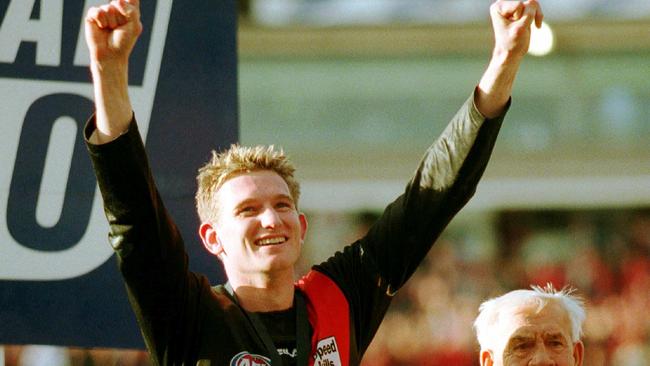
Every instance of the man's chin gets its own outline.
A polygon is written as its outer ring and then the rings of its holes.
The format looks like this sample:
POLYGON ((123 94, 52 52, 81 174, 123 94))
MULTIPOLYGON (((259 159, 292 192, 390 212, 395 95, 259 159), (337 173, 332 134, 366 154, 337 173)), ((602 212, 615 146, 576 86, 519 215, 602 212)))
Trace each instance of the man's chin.
POLYGON ((265 272, 274 272, 286 270, 293 270, 297 262, 298 258, 297 256, 287 256, 285 252, 284 255, 279 255, 268 258, 262 266, 265 270, 265 272))

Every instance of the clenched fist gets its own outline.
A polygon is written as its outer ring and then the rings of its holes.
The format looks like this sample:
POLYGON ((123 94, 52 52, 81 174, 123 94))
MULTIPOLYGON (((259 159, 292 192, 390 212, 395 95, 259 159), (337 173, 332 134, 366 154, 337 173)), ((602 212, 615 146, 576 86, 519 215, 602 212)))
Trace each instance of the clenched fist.
POLYGON ((492 4, 490 8, 490 13, 494 30, 495 38, 495 52, 502 52, 510 57, 521 58, 525 55, 529 48, 531 31, 530 28, 534 21, 537 27, 541 27, 543 16, 542 10, 537 0, 518 1, 504 0, 499 0, 492 4))
POLYGON ((91 61, 100 65, 112 62, 127 64, 129 56, 142 30, 142 24, 140 20, 139 0, 114 0, 105 5, 90 8, 87 13, 85 21, 85 28, 86 40, 90 53, 91 61))

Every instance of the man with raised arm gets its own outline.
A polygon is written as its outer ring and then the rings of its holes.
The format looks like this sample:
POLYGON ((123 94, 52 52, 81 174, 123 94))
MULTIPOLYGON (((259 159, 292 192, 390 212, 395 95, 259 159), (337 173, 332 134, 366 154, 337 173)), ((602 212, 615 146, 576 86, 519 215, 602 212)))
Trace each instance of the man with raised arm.
POLYGON ((543 17, 537 1, 497 1, 490 9, 496 39, 492 59, 476 88, 438 139, 429 147, 403 193, 390 204, 364 238, 352 243, 296 281, 295 265, 307 230, 307 219, 298 209, 300 188, 293 175, 294 167, 283 153, 270 147, 242 147, 236 145, 221 153, 214 152, 211 160, 199 170, 196 200, 201 224, 198 232, 206 249, 222 262, 229 283, 213 287, 204 276, 189 271, 182 238, 161 202, 150 171, 128 95, 127 69, 129 55, 142 29, 138 0, 115 0, 89 10, 86 19, 86 36, 90 52, 96 109, 86 128, 85 134, 110 225, 109 238, 118 256, 118 263, 137 319, 154 364, 172 365, 359 365, 394 295, 414 271, 445 226, 473 194, 488 161, 509 102, 515 76, 528 47, 532 22, 539 26, 543 17))

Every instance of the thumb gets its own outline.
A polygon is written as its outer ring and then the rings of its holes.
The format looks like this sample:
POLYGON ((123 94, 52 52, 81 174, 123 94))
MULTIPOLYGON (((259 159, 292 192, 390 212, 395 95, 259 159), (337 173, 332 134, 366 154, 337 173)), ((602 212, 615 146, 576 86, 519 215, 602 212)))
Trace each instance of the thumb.
POLYGON ((522 13, 521 20, 519 20, 523 23, 522 25, 526 28, 530 27, 537 17, 537 12, 535 7, 531 6, 525 6, 522 13))
POLYGON ((525 26, 530 26, 534 21, 537 28, 541 27, 543 19, 544 19, 544 15, 540 6, 537 0, 528 0, 523 3, 525 7, 522 18, 526 18, 525 21, 525 26))
POLYGON ((524 17, 525 15, 526 8, 522 5, 521 6, 517 6, 509 15, 509 16, 504 14, 506 17, 513 21, 518 21, 524 17))
POLYGON ((525 8, 524 4, 519 1, 497 1, 490 6, 490 11, 493 19, 502 21, 508 21, 512 22, 520 20, 524 12, 525 8))

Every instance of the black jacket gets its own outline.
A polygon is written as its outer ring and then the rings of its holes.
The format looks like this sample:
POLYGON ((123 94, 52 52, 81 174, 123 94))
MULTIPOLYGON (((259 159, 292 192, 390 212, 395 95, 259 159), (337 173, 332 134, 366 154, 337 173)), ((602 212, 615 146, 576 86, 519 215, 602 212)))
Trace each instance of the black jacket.
MULTIPOLYGON (((317 265, 296 285, 305 296, 311 329, 311 350, 309 365, 358 365, 377 330, 394 294, 412 274, 447 224, 473 194, 490 157, 503 117, 486 121, 475 108, 472 95, 464 104, 441 135, 427 151, 402 195, 389 205, 364 238, 346 247, 323 263, 317 265)), ((101 145, 87 144, 96 173, 110 227, 109 240, 118 255, 119 267, 125 281, 130 300, 154 363, 166 365, 221 365, 268 364, 270 356, 247 315, 232 299, 223 286, 212 287, 205 276, 189 271, 183 240, 163 205, 153 180, 136 123, 132 121, 129 131, 112 142, 101 145)), ((92 117, 85 130, 86 140, 95 129, 92 117)))

